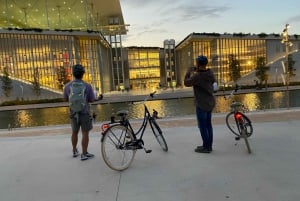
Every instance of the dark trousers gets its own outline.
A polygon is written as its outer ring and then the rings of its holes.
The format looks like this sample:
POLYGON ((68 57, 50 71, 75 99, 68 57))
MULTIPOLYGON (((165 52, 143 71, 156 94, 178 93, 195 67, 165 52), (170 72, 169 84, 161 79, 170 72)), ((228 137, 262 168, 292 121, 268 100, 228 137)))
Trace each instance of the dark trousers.
POLYGON ((203 142, 203 147, 208 149, 211 148, 212 148, 213 138, 213 134, 212 121, 211 123, 212 117, 212 112, 210 111, 208 112, 203 110, 198 107, 196 107, 196 113, 197 117, 198 125, 203 142))

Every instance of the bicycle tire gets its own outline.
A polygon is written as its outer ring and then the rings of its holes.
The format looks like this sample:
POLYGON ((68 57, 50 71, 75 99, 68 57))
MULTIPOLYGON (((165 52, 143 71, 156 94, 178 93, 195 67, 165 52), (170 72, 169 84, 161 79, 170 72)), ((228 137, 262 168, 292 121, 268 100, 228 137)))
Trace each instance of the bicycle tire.
POLYGON ((247 135, 244 134, 245 130, 244 132, 242 129, 241 136, 245 141, 246 147, 249 154, 251 154, 252 153, 248 139, 247 135))
POLYGON ((123 149, 125 146, 126 142, 128 142, 134 140, 134 137, 131 131, 126 128, 125 126, 119 124, 109 127, 105 132, 101 140, 101 149, 102 157, 107 166, 112 169, 117 171, 121 171, 127 169, 131 164, 134 158, 136 151, 137 150, 129 149, 123 149))
POLYGON ((226 124, 230 131, 234 134, 239 137, 241 137, 241 130, 239 126, 237 121, 235 119, 234 115, 237 114, 241 115, 242 120, 244 123, 246 130, 246 136, 249 137, 253 134, 253 127, 251 122, 249 118, 244 114, 240 112, 236 112, 236 113, 232 111, 226 115, 226 124))
POLYGON ((150 119, 150 126, 157 141, 163 150, 163 151, 167 152, 168 150, 168 146, 160 128, 155 119, 150 119))

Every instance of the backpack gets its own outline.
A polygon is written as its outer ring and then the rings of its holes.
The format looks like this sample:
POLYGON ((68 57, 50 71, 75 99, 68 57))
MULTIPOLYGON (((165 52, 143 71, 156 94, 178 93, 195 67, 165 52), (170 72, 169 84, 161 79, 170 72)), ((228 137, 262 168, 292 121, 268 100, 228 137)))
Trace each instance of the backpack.
POLYGON ((85 83, 81 82, 72 82, 71 85, 70 90, 69 101, 69 105, 72 112, 77 113, 83 110, 85 107, 87 103, 86 96, 86 87, 85 83))

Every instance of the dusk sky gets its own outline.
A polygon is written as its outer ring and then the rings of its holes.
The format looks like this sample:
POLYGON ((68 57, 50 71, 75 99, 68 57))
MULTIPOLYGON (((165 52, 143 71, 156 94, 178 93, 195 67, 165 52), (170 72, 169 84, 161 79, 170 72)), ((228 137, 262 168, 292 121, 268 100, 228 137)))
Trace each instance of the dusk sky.
POLYGON ((262 0, 211 0, 207 1, 199 0, 120 0, 122 10, 125 23, 130 25, 126 36, 123 36, 123 46, 141 46, 162 47, 164 39, 175 39, 176 45, 191 33, 227 33, 247 33, 256 34, 263 33, 270 34, 272 33, 281 34, 286 24, 290 24, 289 35, 297 34, 300 35, 300 0, 284 0, 280 1, 262 0))

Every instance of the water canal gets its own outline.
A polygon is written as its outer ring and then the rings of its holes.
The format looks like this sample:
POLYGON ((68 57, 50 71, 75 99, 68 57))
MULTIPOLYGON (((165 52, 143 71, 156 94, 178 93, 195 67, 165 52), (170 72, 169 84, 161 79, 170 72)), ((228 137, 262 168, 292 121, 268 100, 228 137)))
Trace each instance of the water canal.
MULTIPOLYGON (((6 111, 0 112, 0 129, 8 128, 9 123, 13 127, 17 128, 22 127, 28 127, 54 125, 67 124, 69 123, 68 111, 68 107, 58 107, 56 108, 28 109, 24 110, 6 111)), ((266 109, 271 109, 286 108, 288 99, 285 91, 274 92, 252 93, 235 95, 235 100, 238 101, 243 102, 246 107, 251 111, 266 109)), ((181 98, 179 99, 158 100, 148 101, 147 105, 150 109, 154 109, 158 111, 160 117, 174 117, 194 114, 193 98, 181 98)), ((97 121, 105 121, 110 119, 111 114, 119 110, 124 109, 129 111, 129 117, 136 119, 143 117, 143 107, 141 104, 119 103, 111 103, 107 104, 92 105, 92 109, 97 113, 97 121)), ((216 101, 217 103, 214 112, 217 113, 224 113, 229 111, 229 106, 233 99, 225 99, 224 96, 217 96, 216 101)), ((300 107, 300 90, 293 90, 289 92, 289 107, 300 107)))

